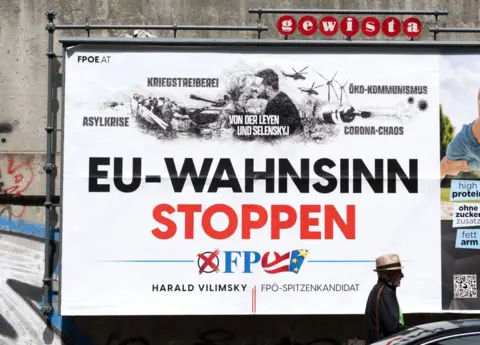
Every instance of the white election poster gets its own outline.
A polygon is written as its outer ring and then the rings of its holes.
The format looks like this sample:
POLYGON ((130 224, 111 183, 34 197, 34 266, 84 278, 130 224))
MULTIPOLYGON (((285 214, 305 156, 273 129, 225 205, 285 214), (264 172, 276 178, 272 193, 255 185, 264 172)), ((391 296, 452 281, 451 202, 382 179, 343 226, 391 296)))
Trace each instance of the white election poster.
POLYGON ((438 55, 348 54, 276 51, 272 52, 232 50, 226 52, 141 50, 98 51, 69 48, 66 61, 61 278, 61 315, 274 314, 363 314, 367 297, 376 280, 375 257, 393 252, 401 257, 405 277, 397 293, 403 312, 441 312, 439 182, 438 55))

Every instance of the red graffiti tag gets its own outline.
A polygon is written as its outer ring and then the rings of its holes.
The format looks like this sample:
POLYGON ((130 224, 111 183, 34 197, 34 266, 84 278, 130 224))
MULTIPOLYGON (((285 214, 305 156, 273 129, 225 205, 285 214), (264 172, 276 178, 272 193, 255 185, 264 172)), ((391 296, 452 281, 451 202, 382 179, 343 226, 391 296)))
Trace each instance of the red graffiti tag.
MULTIPOLYGON (((23 195, 24 192, 28 190, 32 183, 34 178, 34 171, 32 165, 33 157, 29 157, 22 160, 18 160, 13 156, 9 154, 6 167, 0 167, 0 194, 6 194, 23 195)), ((25 206, 20 206, 0 205, 0 215, 6 212, 12 217, 17 218, 21 218, 24 214, 26 210, 25 206)))

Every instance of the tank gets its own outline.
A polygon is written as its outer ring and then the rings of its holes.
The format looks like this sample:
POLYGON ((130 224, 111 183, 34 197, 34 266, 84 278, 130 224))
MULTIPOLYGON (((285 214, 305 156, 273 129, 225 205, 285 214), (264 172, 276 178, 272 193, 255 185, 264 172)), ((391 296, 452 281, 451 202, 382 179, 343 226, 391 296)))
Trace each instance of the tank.
POLYGON ((191 120, 195 123, 199 125, 206 125, 212 123, 217 122, 219 118, 223 108, 205 107, 207 108, 190 108, 187 110, 187 114, 191 120))
POLYGON ((220 115, 227 104, 227 99, 211 100, 191 94, 189 98, 202 101, 213 104, 211 106, 199 108, 191 108, 187 109, 187 114, 193 122, 199 125, 205 125, 216 122, 219 120, 220 115))

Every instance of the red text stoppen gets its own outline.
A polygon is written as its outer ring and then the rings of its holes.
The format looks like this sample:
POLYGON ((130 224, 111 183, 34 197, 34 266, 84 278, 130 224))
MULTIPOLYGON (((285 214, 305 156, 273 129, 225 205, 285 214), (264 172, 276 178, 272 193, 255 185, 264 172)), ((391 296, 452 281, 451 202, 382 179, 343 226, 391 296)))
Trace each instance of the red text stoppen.
POLYGON ((218 240, 224 240, 232 237, 240 231, 241 239, 247 240, 251 238, 253 231, 270 231, 270 239, 279 240, 282 232, 295 227, 300 229, 299 234, 301 240, 316 240, 325 239, 330 240, 334 239, 334 229, 338 228, 346 239, 352 240, 356 239, 356 212, 355 205, 349 205, 345 206, 346 218, 342 217, 334 205, 306 205, 301 205, 298 210, 288 205, 271 205, 268 209, 258 204, 250 204, 242 205, 240 214, 227 204, 215 204, 203 209, 202 204, 180 204, 175 207, 169 204, 159 204, 153 210, 152 214, 155 221, 164 226, 165 230, 158 228, 152 229, 152 233, 157 239, 166 240, 173 238, 177 233, 178 228, 185 229, 183 239, 194 239, 195 220, 195 213, 201 213, 201 223, 203 231, 208 237, 218 240), (227 216, 228 220, 226 229, 214 229, 212 225, 212 217, 219 212, 227 216), (178 226, 175 221, 162 214, 172 215, 176 212, 184 213, 184 224, 178 226), (323 213, 323 221, 320 225, 320 218, 313 213, 323 213), (269 230, 267 224, 270 220, 269 230))

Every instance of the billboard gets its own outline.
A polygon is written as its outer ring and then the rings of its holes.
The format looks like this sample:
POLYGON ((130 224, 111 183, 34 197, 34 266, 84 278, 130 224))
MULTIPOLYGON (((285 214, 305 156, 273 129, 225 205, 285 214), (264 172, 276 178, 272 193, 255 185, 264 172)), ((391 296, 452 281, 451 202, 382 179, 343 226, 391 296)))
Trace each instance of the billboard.
MULTIPOLYGON (((398 296, 403 313, 434 312, 455 308, 445 304, 453 287, 453 276, 471 280, 464 269, 446 272, 440 260, 452 264, 445 252, 455 249, 441 236, 453 234, 451 219, 440 222, 450 201, 444 201, 445 189, 438 179, 442 172, 439 154, 440 133, 439 108, 445 98, 467 106, 467 99, 442 95, 444 58, 435 50, 424 50, 419 54, 371 51, 345 54, 331 49, 321 53, 301 48, 296 52, 258 48, 252 52, 244 49, 200 50, 129 47, 110 50, 79 46, 66 50, 62 203, 61 314, 69 315, 280 314, 363 314, 368 293, 376 281, 375 258, 386 253, 399 253, 405 270, 398 296)), ((465 116, 463 111, 451 110, 451 116, 465 116)))
POLYGON ((480 166, 479 135, 480 119, 480 65, 477 54, 445 54, 440 57, 441 76, 440 80, 441 152, 442 163, 441 204, 442 262, 442 309, 447 310, 465 311, 480 310, 480 301, 478 297, 477 276, 480 272, 480 166))

